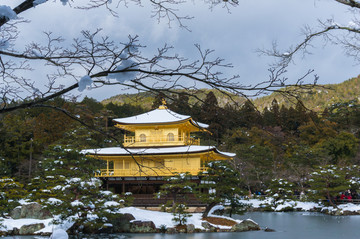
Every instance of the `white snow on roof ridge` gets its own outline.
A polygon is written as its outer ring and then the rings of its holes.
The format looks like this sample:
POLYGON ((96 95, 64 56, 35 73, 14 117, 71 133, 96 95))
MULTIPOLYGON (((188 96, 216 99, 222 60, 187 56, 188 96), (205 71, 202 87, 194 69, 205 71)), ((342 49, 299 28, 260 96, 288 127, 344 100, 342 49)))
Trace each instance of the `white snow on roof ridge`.
POLYGON ((113 120, 118 123, 131 124, 137 124, 158 123, 168 123, 181 121, 185 120, 190 119, 197 125, 202 128, 206 128, 209 126, 206 124, 204 124, 193 120, 191 116, 183 115, 179 114, 168 109, 157 109, 138 115, 129 117, 121 118, 117 118, 113 120))

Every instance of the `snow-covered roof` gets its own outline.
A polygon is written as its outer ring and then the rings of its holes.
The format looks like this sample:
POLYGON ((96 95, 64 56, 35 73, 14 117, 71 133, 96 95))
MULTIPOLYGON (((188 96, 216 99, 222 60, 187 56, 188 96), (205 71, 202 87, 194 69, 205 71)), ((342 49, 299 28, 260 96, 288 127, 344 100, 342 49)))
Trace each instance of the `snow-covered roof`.
POLYGON ((85 154, 98 155, 105 156, 138 155, 149 155, 172 154, 187 154, 213 151, 226 157, 233 157, 237 154, 219 151, 215 146, 202 146, 192 145, 190 146, 164 147, 138 148, 128 148, 114 147, 94 149, 88 149, 80 151, 85 154))
POLYGON ((210 126, 209 125, 197 122, 192 119, 191 116, 182 115, 174 112, 168 109, 156 109, 142 114, 130 117, 113 119, 115 122, 121 124, 155 124, 174 123, 187 120, 190 120, 192 124, 193 124, 198 127, 203 128, 207 128, 210 126))

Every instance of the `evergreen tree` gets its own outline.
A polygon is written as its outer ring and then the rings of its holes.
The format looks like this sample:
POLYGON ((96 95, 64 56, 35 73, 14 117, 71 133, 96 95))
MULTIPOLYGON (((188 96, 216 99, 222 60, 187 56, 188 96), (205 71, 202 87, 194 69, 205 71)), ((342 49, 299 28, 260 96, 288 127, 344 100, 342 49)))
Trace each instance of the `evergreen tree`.
POLYGON ((342 132, 332 138, 327 139, 327 140, 322 142, 319 146, 320 147, 325 149, 331 157, 332 159, 331 164, 335 164, 339 163, 341 159, 345 160, 346 161, 350 159, 355 156, 355 155, 358 150, 359 144, 358 146, 359 141, 353 134, 345 132, 342 132))
POLYGON ((131 116, 140 114, 145 112, 145 109, 139 106, 135 106, 131 104, 127 104, 127 103, 120 105, 115 104, 111 102, 105 105, 105 107, 106 109, 111 111, 116 118, 130 117, 131 116))
POLYGON ((267 196, 273 197, 276 201, 289 199, 293 200, 294 198, 295 193, 297 189, 296 185, 293 183, 281 178, 275 178, 277 179, 272 179, 270 184, 268 188, 265 192, 267 196))
POLYGON ((266 126, 270 126, 272 127, 277 126, 281 126, 280 111, 280 109, 277 100, 274 98, 270 106, 270 108, 266 107, 264 109, 262 113, 262 119, 263 119, 262 123, 266 126))
POLYGON ((190 105, 189 104, 189 97, 187 94, 183 93, 179 93, 179 94, 173 96, 173 97, 177 97, 168 105, 171 110, 180 114, 192 116, 192 110, 190 105))
MULTIPOLYGON (((17 174, 17 176, 21 175, 28 172, 27 168, 31 147, 31 140, 33 137, 33 118, 27 116, 26 111, 21 111, 11 114, 6 114, 3 118, 1 122, 2 126, 0 129, 0 154, 6 162, 7 169, 7 175, 2 175, 13 177, 17 174)), ((36 153, 39 149, 36 140, 33 147, 36 149, 36 153)))
POLYGON ((26 194, 26 190, 23 189, 23 185, 17 182, 12 178, 6 177, 4 177, 0 179, 0 215, 3 217, 7 216, 7 215, 11 210, 20 205, 19 200, 24 198, 26 194))
POLYGON ((172 202, 168 202, 171 204, 172 212, 176 212, 178 205, 179 207, 178 202, 179 198, 182 201, 181 204, 185 204, 184 201, 186 201, 188 194, 194 193, 194 188, 196 185, 195 183, 190 181, 191 175, 188 173, 181 173, 170 177, 166 177, 164 180, 168 182, 162 185, 161 184, 160 191, 154 196, 158 197, 162 197, 163 196, 172 198, 172 202))
POLYGON ((205 210, 203 213, 203 217, 207 217, 209 212, 214 206, 218 204, 222 204, 230 206, 231 211, 237 211, 242 209, 243 205, 238 203, 239 196, 243 194, 242 185, 243 187, 243 182, 240 177, 241 177, 238 171, 233 168, 229 162, 223 161, 215 161, 209 162, 206 166, 207 170, 198 174, 201 178, 202 183, 198 185, 198 188, 196 192, 196 196, 200 199, 199 200, 206 204, 205 210))
POLYGON ((34 178, 28 186, 30 193, 28 197, 32 200, 35 200, 46 206, 56 216, 56 222, 72 219, 74 222, 73 230, 90 230, 100 228, 106 222, 109 215, 113 215, 116 211, 123 203, 122 198, 118 195, 116 195, 109 191, 101 190, 102 183, 100 179, 94 177, 95 170, 101 168, 101 161, 90 157, 87 157, 74 150, 64 148, 56 146, 46 152, 46 156, 43 160, 39 162, 39 176, 34 178))
POLYGON ((249 101, 246 101, 240 109, 239 112, 239 123, 238 127, 243 127, 250 128, 254 126, 262 125, 262 119, 261 115, 254 106, 254 104, 248 100, 249 101))
POLYGON ((173 216, 174 216, 172 220, 176 223, 181 226, 186 224, 188 218, 192 216, 191 213, 190 213, 186 211, 188 208, 186 205, 186 204, 181 203, 177 203, 177 204, 173 206, 175 206, 175 210, 173 212, 173 216))
POLYGON ((209 124, 209 128, 208 129, 212 134, 212 138, 219 144, 222 136, 225 131, 224 127, 226 121, 223 116, 224 116, 222 109, 218 106, 218 102, 216 97, 214 93, 211 91, 209 91, 201 107, 201 111, 200 116, 202 121, 205 123, 209 124))
POLYGON ((318 169, 311 173, 311 177, 308 181, 310 188, 310 194, 309 194, 312 199, 325 200, 331 205, 336 208, 336 204, 335 200, 337 195, 350 189, 350 183, 346 176, 346 170, 335 165, 325 165, 327 166, 319 167, 318 169))
POLYGON ((271 150, 268 146, 262 146, 255 143, 253 144, 240 144, 233 148, 238 156, 237 163, 237 169, 241 174, 247 186, 247 189, 252 192, 259 191, 266 189, 274 175, 273 166, 274 168, 274 156, 271 150))
POLYGON ((82 105, 92 112, 94 114, 99 113, 104 107, 101 103, 96 100, 92 98, 85 96, 83 100, 81 101, 81 105, 82 105))

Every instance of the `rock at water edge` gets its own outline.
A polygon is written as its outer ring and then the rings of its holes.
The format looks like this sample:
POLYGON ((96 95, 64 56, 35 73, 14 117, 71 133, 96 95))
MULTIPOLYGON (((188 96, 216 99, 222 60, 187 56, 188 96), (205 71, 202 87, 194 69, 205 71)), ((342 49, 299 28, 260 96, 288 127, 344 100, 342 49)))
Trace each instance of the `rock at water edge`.
POLYGON ((34 233, 35 232, 40 230, 46 227, 45 226, 43 223, 35 223, 33 224, 25 225, 21 226, 21 228, 19 230, 19 235, 33 235, 34 233))
POLYGON ((132 221, 131 223, 131 227, 130 232, 135 232, 145 233, 154 232, 156 231, 156 227, 155 224, 151 221, 132 221))
POLYGON ((192 224, 188 224, 187 223, 186 228, 187 233, 194 233, 195 229, 195 226, 192 224))
POLYGON ((236 232, 248 231, 253 230, 260 230, 260 226, 256 223, 253 221, 249 219, 247 219, 235 225, 231 228, 231 231, 236 232))

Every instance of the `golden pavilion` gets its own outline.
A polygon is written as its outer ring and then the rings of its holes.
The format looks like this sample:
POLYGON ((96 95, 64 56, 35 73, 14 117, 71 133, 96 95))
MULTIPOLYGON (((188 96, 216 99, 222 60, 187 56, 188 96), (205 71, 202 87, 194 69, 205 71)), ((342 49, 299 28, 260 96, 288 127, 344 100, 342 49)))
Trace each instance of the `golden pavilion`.
POLYGON ((164 182, 164 177, 171 176, 175 174, 188 172, 192 177, 193 180, 199 180, 198 173, 206 169, 202 166, 211 161, 232 159, 236 154, 218 151, 215 146, 206 146, 200 145, 200 140, 193 137, 191 133, 202 131, 207 131, 208 125, 193 120, 191 116, 187 116, 176 113, 167 108, 166 104, 163 100, 163 104, 159 108, 142 114, 130 117, 113 119, 115 126, 128 132, 124 137, 123 147, 115 147, 83 150, 83 152, 100 159, 106 161, 106 168, 102 169, 95 176, 100 178, 106 183, 106 187, 112 189, 117 193, 131 192, 135 194, 150 194, 156 192, 164 182))

